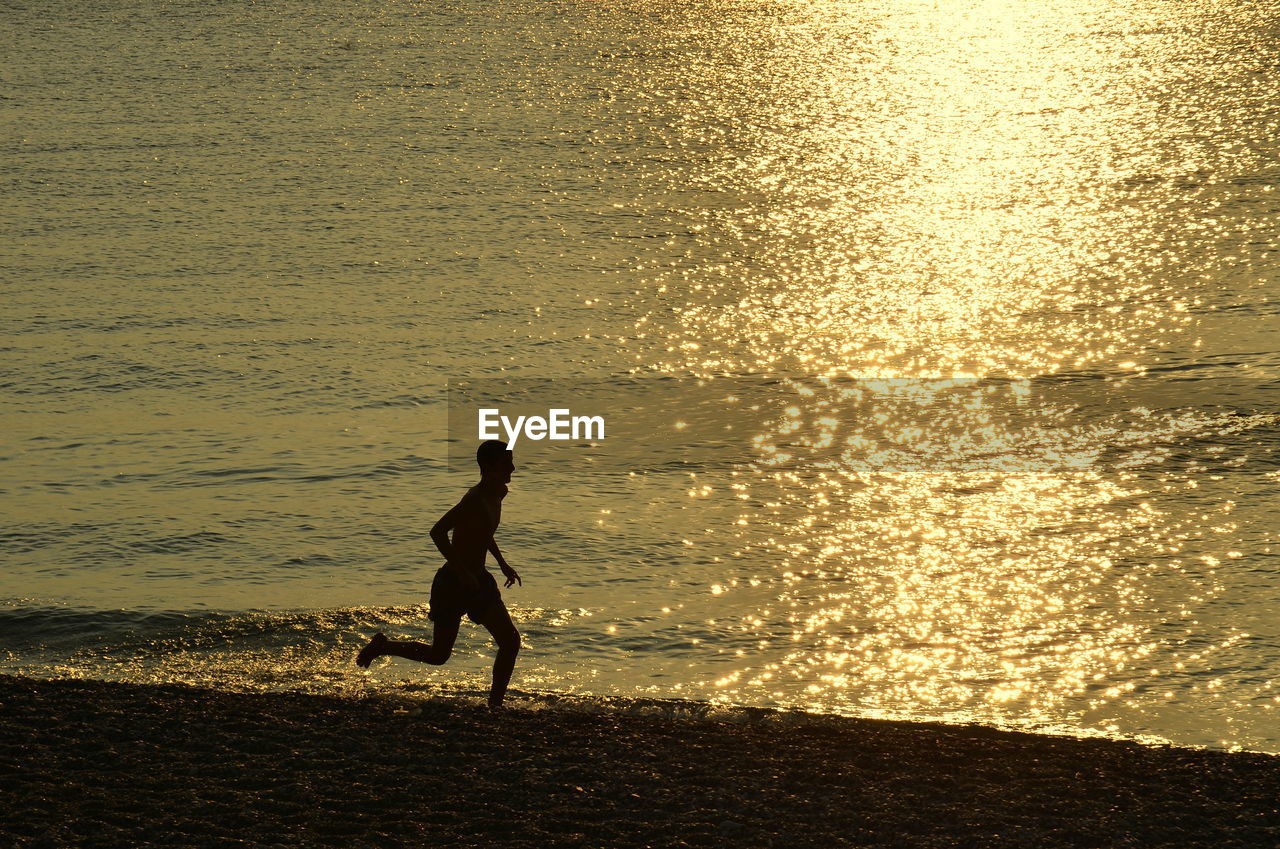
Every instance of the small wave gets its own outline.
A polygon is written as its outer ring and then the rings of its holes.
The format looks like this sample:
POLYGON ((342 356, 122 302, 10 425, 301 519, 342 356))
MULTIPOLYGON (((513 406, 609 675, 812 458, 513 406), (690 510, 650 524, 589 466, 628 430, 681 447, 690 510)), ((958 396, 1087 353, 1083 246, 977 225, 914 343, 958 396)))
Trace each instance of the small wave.
POLYGON ((249 483, 319 483, 343 480, 372 480, 437 471, 444 465, 434 459, 413 455, 401 457, 376 463, 320 470, 313 466, 294 463, 241 467, 206 468, 189 471, 178 477, 173 477, 157 485, 176 488, 239 485, 249 483))
POLYGON ((106 610, 13 603, 0 609, 0 639, 9 649, 21 652, 87 649, 98 651, 122 651, 137 646, 194 648, 199 646, 226 645, 256 638, 260 643, 281 635, 295 636, 300 632, 317 633, 398 624, 426 617, 422 605, 381 608, 341 608, 289 612, 247 611, 106 610))
POLYGON ((57 541, 57 537, 51 534, 8 531, 10 532, 0 532, 0 551, 11 553, 30 553, 38 550, 57 541))
POLYGON ((188 553, 205 549, 212 546, 223 545, 233 541, 223 535, 215 532, 203 531, 190 534, 184 534, 140 541, 129 544, 129 548, 144 553, 167 554, 188 553))
POLYGON ((407 408, 426 407, 440 404, 443 400, 439 397, 406 395, 398 395, 391 398, 365 402, 353 405, 352 410, 391 408, 407 408))

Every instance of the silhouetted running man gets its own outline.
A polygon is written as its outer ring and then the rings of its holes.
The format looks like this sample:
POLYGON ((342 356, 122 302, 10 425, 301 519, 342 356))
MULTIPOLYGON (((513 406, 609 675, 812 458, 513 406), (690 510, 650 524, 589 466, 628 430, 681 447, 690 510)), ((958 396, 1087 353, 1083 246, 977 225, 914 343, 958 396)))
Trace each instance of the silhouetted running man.
POLYGON ((505 587, 521 582, 520 576, 508 565, 493 537, 501 519, 501 505, 515 468, 512 453, 505 442, 490 439, 479 446, 476 456, 482 479, 431 528, 431 537, 447 561, 433 577, 428 617, 435 623, 432 644, 391 641, 378 632, 356 658, 357 666, 368 667, 373 660, 386 654, 440 666, 450 657, 464 613, 491 633, 498 647, 489 702, 491 708, 501 707, 520 646, 520 637, 503 602, 496 580, 485 568, 486 552, 492 552, 506 580, 505 587))

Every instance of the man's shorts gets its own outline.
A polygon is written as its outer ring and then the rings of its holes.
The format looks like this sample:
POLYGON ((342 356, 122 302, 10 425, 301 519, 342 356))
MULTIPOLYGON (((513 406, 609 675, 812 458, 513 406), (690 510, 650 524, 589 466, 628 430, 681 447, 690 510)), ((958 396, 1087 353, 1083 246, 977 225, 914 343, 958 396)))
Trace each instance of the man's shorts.
POLYGON ((459 623, 464 613, 477 624, 497 604, 501 602, 501 596, 495 578, 486 570, 476 575, 478 586, 473 590, 464 590, 456 573, 448 567, 441 567, 433 579, 428 617, 435 623, 459 623))

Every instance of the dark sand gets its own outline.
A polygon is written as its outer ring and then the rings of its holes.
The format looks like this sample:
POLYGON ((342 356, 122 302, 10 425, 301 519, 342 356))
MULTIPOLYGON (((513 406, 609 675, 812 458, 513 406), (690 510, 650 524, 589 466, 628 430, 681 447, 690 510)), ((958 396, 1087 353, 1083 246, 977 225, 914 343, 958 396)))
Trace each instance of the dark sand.
POLYGON ((778 718, 757 711, 699 718, 650 715, 618 703, 606 710, 576 709, 573 702, 494 715, 470 699, 428 699, 415 716, 395 712, 404 705, 384 698, 361 701, 301 695, 236 694, 187 688, 0 678, 0 846, 324 846, 347 847, 449 846, 590 847, 698 846, 1087 847, 1280 847, 1280 756, 1147 747, 1112 741, 1035 736, 981 729, 872 721, 778 718))

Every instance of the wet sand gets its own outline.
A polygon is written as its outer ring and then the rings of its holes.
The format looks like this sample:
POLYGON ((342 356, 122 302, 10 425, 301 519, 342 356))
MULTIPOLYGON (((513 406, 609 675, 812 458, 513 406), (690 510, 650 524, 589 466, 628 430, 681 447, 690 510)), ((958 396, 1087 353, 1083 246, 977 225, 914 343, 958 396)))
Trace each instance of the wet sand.
POLYGON ((594 847, 736 846, 1035 847, 1272 847, 1280 844, 1280 757, 1010 733, 986 729, 861 720, 812 719, 750 711, 675 716, 655 714, 640 703, 614 702, 603 708, 571 699, 490 715, 477 699, 434 698, 406 714, 406 703, 387 696, 359 700, 288 694, 238 694, 172 686, 141 686, 82 681, 47 682, 0 676, 0 845, 23 847, 98 846, 312 846, 357 847, 443 846, 594 847))

